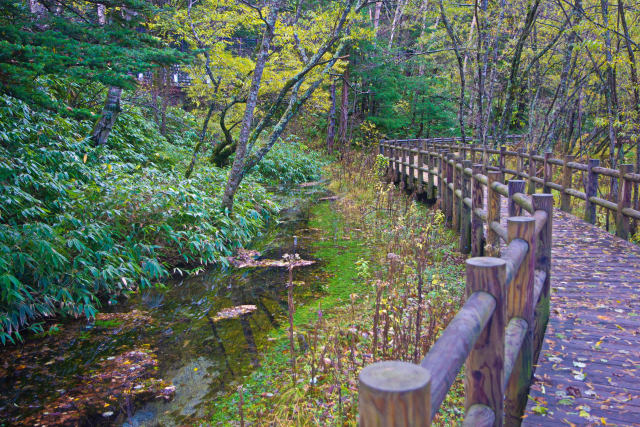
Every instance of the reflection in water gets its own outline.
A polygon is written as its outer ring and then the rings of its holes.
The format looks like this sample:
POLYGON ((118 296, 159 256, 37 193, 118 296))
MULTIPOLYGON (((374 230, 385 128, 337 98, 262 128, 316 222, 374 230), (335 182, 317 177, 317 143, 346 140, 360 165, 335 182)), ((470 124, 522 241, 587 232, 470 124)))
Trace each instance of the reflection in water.
MULTIPOLYGON (((204 415, 203 404, 238 383, 237 379, 259 366, 259 350, 268 345, 268 332, 287 321, 286 268, 268 268, 267 269, 227 270, 214 269, 198 277, 186 278, 175 284, 168 284, 166 290, 146 292, 137 303, 150 309, 164 332, 154 343, 159 357, 161 377, 177 386, 175 400, 166 403, 152 402, 137 411, 125 424, 129 426, 176 425, 193 421, 204 415), (257 311, 233 319, 215 320, 211 317, 222 309, 241 305, 256 305, 257 311)), ((287 219, 275 226, 261 239, 258 248, 264 258, 279 259, 286 253, 291 253, 293 235, 305 236, 297 250, 303 259, 310 259, 309 248, 305 245, 313 239, 313 231, 305 228, 309 216, 308 208, 294 207, 280 217, 287 219)), ((316 279, 321 268, 320 264, 296 270, 296 278, 311 285, 295 287, 295 300, 304 303, 315 297, 321 285, 316 279)))
MULTIPOLYGON (((88 391, 85 382, 103 364, 133 350, 143 349, 158 356, 157 376, 175 387, 175 398, 169 402, 158 400, 149 402, 136 410, 134 401, 108 407, 109 420, 103 413, 108 391, 99 396, 95 406, 97 413, 89 414, 88 424, 111 422, 116 417, 119 424, 130 426, 168 426, 198 423, 198 419, 205 416, 205 402, 211 401, 235 386, 240 378, 250 373, 259 364, 260 354, 269 344, 268 337, 272 329, 286 324, 287 314, 286 268, 237 270, 214 267, 196 277, 178 277, 168 282, 165 288, 143 290, 128 301, 108 308, 112 311, 93 321, 65 321, 59 334, 32 341, 20 349, 7 349, 0 356, 5 362, 20 351, 20 362, 0 365, 0 426, 9 415, 19 420, 40 412, 56 399, 76 393, 79 400, 97 395, 88 391), (239 318, 214 321, 213 316, 221 310, 240 305, 255 305, 256 311, 239 318)), ((298 252, 303 259, 312 259, 306 244, 319 237, 305 227, 309 206, 297 206, 284 212, 279 223, 272 226, 253 247, 269 259, 279 259, 292 248, 292 236, 300 235, 298 252)), ((321 264, 296 270, 296 279, 304 281, 308 286, 295 286, 294 295, 297 304, 305 304, 317 296, 322 285, 321 264)), ((291 193, 301 204, 307 199, 291 193)))

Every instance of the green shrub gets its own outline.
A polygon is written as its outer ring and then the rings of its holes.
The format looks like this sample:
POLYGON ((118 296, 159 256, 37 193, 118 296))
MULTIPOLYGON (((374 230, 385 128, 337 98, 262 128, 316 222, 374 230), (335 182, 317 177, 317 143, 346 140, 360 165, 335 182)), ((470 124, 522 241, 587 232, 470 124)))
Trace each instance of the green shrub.
POLYGON ((0 339, 3 343, 20 337, 20 331, 27 327, 37 332, 41 319, 53 315, 92 317, 103 299, 113 300, 121 294, 157 284, 168 275, 171 268, 179 265, 221 262, 238 246, 245 244, 261 230, 276 206, 268 200, 269 194, 257 183, 258 177, 247 179, 237 196, 233 220, 221 213, 219 202, 227 171, 209 166, 199 166, 189 181, 183 178, 183 161, 189 157, 191 141, 180 139, 177 144, 171 144, 159 134, 153 122, 144 119, 139 110, 128 106, 118 120, 107 147, 94 148, 86 139, 92 124, 30 110, 24 103, 8 97, 0 97, 0 339))
POLYGON ((303 144, 299 142, 298 138, 292 135, 285 141, 281 141, 273 147, 270 151, 255 168, 254 173, 259 182, 271 185, 277 183, 288 185, 304 182, 313 181, 320 179, 322 166, 324 162, 319 154, 310 150, 303 144))

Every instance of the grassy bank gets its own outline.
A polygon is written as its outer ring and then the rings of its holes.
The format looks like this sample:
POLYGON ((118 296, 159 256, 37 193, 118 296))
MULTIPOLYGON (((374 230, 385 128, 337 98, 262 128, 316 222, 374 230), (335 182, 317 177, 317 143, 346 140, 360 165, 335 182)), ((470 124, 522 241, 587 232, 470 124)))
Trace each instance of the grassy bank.
MULTIPOLYGON (((397 359, 412 361, 421 359, 439 333, 458 310, 464 288, 461 257, 456 253, 457 237, 444 227, 442 214, 416 203, 408 196, 380 181, 378 172, 384 165, 374 156, 349 153, 341 163, 334 164, 328 172, 335 200, 324 202, 314 208, 309 227, 320 230, 319 237, 313 244, 314 256, 322 260, 328 277, 322 296, 314 302, 297 308, 293 319, 297 339, 295 376, 291 366, 287 328, 283 326, 272 334, 273 343, 262 356, 260 368, 231 388, 228 393, 211 402, 209 422, 222 424, 237 423, 242 419, 249 424, 300 425, 355 425, 357 421, 357 374, 364 366, 378 360, 397 359)), ((461 400, 461 382, 457 381, 436 422, 447 426, 459 419, 461 400)))

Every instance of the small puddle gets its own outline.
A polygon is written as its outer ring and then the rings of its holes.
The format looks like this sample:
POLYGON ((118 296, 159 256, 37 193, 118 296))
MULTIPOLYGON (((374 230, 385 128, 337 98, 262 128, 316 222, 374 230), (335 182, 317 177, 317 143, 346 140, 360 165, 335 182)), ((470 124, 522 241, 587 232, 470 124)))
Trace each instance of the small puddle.
MULTIPOLYGON (((52 423, 64 424, 145 426, 160 425, 167 426, 184 424, 204 416, 204 403, 222 394, 258 365, 261 352, 269 343, 270 330, 287 323, 287 272, 285 268, 235 269, 211 268, 195 277, 173 278, 166 283, 166 288, 145 290, 130 300, 113 308, 111 312, 101 314, 96 322, 69 321, 60 324, 58 333, 29 340, 22 346, 8 346, 0 350, 0 424, 32 424, 46 420, 52 423), (101 385, 100 369, 110 369, 116 361, 128 367, 122 375, 122 388, 135 396, 112 403, 105 399, 120 383, 101 385), (215 315, 222 309, 241 305, 256 305, 256 310, 239 318, 215 320, 215 315), (94 400, 85 407, 74 402, 83 401, 93 392, 94 400), (150 378, 143 383, 138 378, 150 378)), ((282 211, 278 222, 271 225, 252 247, 261 252, 263 258, 278 259, 293 250, 293 235, 297 236, 297 251, 303 259, 312 259, 311 244, 320 232, 307 227, 313 201, 323 191, 317 187, 305 187, 287 195, 280 203, 288 208, 282 211)), ((304 304, 320 296, 326 279, 320 259, 316 264, 295 270, 295 278, 308 286, 295 286, 296 305, 304 304)), ((113 368, 119 373, 122 366, 113 368)))

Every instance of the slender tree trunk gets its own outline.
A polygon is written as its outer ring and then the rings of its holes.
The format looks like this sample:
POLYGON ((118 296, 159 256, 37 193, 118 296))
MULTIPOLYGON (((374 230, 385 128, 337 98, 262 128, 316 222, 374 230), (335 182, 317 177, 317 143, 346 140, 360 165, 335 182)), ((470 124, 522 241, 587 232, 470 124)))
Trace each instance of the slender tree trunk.
POLYGON ((341 104, 340 109, 340 118, 338 131, 339 141, 342 149, 347 146, 348 140, 347 136, 349 115, 349 67, 348 65, 344 72, 342 82, 341 104))
MULTIPOLYGON (((631 42, 631 39, 627 23, 623 0, 618 0, 618 7, 620 18, 622 24, 625 37, 625 45, 629 59, 633 90, 635 111, 635 120, 636 124, 635 131, 637 139, 636 143, 636 159, 635 172, 640 174, 640 89, 640 82, 638 75, 635 56, 631 42)), ((640 186, 636 183, 634 187, 633 205, 636 210, 640 209, 639 196, 640 186)), ((635 228, 637 222, 633 222, 635 228)))
POLYGON ((465 102, 465 78, 464 61, 460 52, 459 45, 460 44, 458 38, 455 33, 447 18, 442 0, 440 0, 440 7, 441 17, 453 46, 457 61, 460 81, 460 86, 459 109, 458 116, 462 139, 462 143, 466 144, 465 122, 464 118, 465 102))
POLYGON ((275 25, 281 4, 280 0, 271 0, 267 20, 255 66, 247 100, 234 160, 225 189, 222 200, 222 209, 232 213, 234 198, 243 176, 247 152, 247 143, 250 135, 251 127, 258 98, 258 94, 264 69, 268 59, 271 42, 274 36, 275 25))
POLYGON ((483 18, 486 14, 488 7, 488 0, 483 0, 479 5, 479 0, 475 0, 474 5, 474 16, 478 30, 477 44, 476 49, 477 85, 476 94, 477 107, 475 127, 476 131, 476 138, 482 145, 486 145, 484 126, 484 105, 486 68, 485 65, 486 61, 483 61, 483 57, 486 58, 482 53, 485 47, 486 30, 486 26, 481 20, 479 14, 482 9, 483 18))
POLYGON ((521 63, 521 57, 525 42, 529 35, 536 19, 540 0, 535 0, 530 6, 527 13, 524 26, 516 44, 513 55, 511 65, 510 74, 507 87, 507 95, 502 115, 498 129, 498 134, 497 143, 502 144, 510 123, 511 116, 513 108, 513 103, 519 90, 520 82, 518 76, 521 63))
POLYGON ((329 154, 333 154, 334 142, 335 142, 336 120, 335 116, 336 112, 336 84, 335 80, 331 83, 330 92, 330 108, 328 116, 328 120, 327 139, 326 141, 329 154))
POLYGON ((404 9, 408 0, 398 0, 391 28, 390 38, 389 40, 388 49, 391 49, 393 45, 393 41, 397 30, 401 22, 404 13, 404 9))
MULTIPOLYGON (((610 144, 610 160, 612 169, 616 167, 615 151, 617 147, 617 132, 614 125, 617 115, 615 100, 615 84, 612 51, 611 33, 608 29, 604 31, 606 64, 605 68, 606 72, 606 81, 604 85, 604 91, 607 107, 607 112, 608 132, 610 144)), ((601 12, 603 20, 603 26, 608 27, 608 0, 601 0, 601 12)))
MULTIPOLYGON (((560 77, 559 89, 559 93, 557 97, 559 103, 554 112, 549 117, 551 123, 555 122, 564 112, 565 108, 568 91, 570 75, 574 68, 571 64, 575 64, 573 57, 574 44, 577 36, 576 32, 572 29, 567 38, 566 49, 564 53, 563 66, 560 77)), ((557 136, 556 131, 559 127, 554 124, 546 136, 544 145, 547 149, 555 145, 557 136)), ((580 22, 581 0, 576 0, 571 14, 574 27, 580 22)))
POLYGON ((97 145, 105 145, 121 110, 120 102, 121 98, 122 89, 117 87, 111 86, 108 90, 107 97, 100 117, 94 127, 91 136, 92 141, 97 145))
MULTIPOLYGON (((610 152, 609 155, 611 168, 616 168, 616 150, 618 142, 617 133, 614 123, 618 116, 617 111, 615 79, 612 52, 611 34, 608 28, 609 21, 608 18, 608 0, 601 0, 601 12, 603 20, 603 25, 606 29, 604 33, 605 43, 606 67, 606 82, 604 89, 607 107, 607 125, 610 144, 609 148, 610 152)), ((617 178, 611 177, 610 194, 611 199, 617 201, 618 185, 617 178)), ((607 209, 607 231, 608 229, 609 212, 607 209)))
POLYGON ((380 2, 376 2, 374 11, 373 16, 374 41, 374 43, 377 39, 379 27, 380 16, 382 5, 382 1, 378 1, 380 2))
MULTIPOLYGON (((106 100, 100 116, 92 131, 91 138, 96 145, 105 145, 119 115, 121 111, 120 101, 121 99, 122 89, 111 85, 108 89, 106 100)), ((96 10, 98 23, 102 26, 106 25, 106 7, 99 3, 96 10)))
POLYGON ((198 156, 200 150, 205 141, 207 131, 209 122, 215 108, 215 103, 212 102, 209 107, 207 114, 204 121, 199 141, 196 145, 192 154, 192 158, 187 169, 185 173, 185 178, 189 179, 193 172, 198 156))

